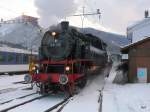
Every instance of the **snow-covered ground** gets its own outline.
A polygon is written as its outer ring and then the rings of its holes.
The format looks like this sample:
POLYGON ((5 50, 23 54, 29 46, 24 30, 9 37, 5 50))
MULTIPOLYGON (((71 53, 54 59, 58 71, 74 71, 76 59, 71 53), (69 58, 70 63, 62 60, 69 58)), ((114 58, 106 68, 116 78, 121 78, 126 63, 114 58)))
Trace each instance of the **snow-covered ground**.
POLYGON ((150 84, 129 84, 123 85, 107 84, 103 92, 103 107, 102 112, 150 112, 150 84))
POLYGON ((49 108, 52 107, 62 101, 63 101, 64 97, 64 95, 62 94, 58 94, 60 95, 51 95, 47 97, 37 100, 34 101, 18 107, 9 111, 10 112, 43 112, 49 108))
MULTIPOLYGON (((32 90, 27 90, 29 91, 23 90, 32 86, 29 85, 31 84, 27 84, 17 83, 23 81, 24 79, 24 75, 16 75, 12 76, 6 75, 2 75, 4 76, 0 76, 0 104, 4 102, 5 102, 16 99, 16 98, 24 96, 30 94, 35 93, 35 89, 34 91, 32 90)), ((0 106, 1 109, 3 107, 1 106, 0 106)), ((4 108, 4 105, 3 106, 4 108)))
POLYGON ((103 91, 103 99, 102 108, 102 112, 150 112, 150 96, 149 98, 150 90, 150 84, 143 84, 145 83, 136 84, 138 83, 121 85, 114 84, 112 83, 117 73, 116 72, 116 68, 117 67, 113 66, 110 73, 110 77, 106 79, 105 78, 106 82, 105 87, 103 91))
POLYGON ((103 88, 104 84, 104 77, 105 76, 101 75, 97 77, 96 77, 93 81, 88 84, 90 85, 88 85, 77 95, 65 106, 62 112, 98 112, 99 110, 100 102, 98 102, 100 94, 99 90, 101 90, 103 88))
MULTIPOLYGON (((18 83, 24 80, 24 75, 16 75, 12 76, 6 75, 2 75, 4 76, 0 76, 0 110, 2 110, 19 104, 30 100, 41 96, 41 95, 37 93, 36 88, 32 89, 28 89, 31 87, 30 84, 26 84, 18 83)), ((10 112, 27 112, 27 110, 26 110, 27 108, 29 112, 42 112, 53 106, 62 101, 65 97, 65 95, 64 94, 60 94, 58 95, 50 95, 46 97, 44 97, 20 106, 16 108, 10 110, 10 112)))
MULTIPOLYGON (((66 103, 66 105, 61 112, 99 112, 100 108, 100 104, 99 100, 100 96, 100 90, 102 90, 105 84, 105 80, 104 79, 105 75, 107 75, 109 69, 105 69, 98 75, 92 76, 88 82, 88 83, 84 89, 78 94, 73 97, 67 105, 66 103)), ((57 110, 56 110, 52 112, 57 112, 57 110)))
POLYGON ((17 75, 11 76, 7 75, 4 75, 0 76, 0 90, 10 88, 17 88, 25 86, 25 87, 28 86, 30 85, 18 84, 14 84, 15 82, 24 81, 24 75, 17 75))
MULTIPOLYGON (((104 84, 104 75, 102 74, 94 76, 88 82, 87 86, 77 95, 74 96, 67 105, 63 108, 62 112, 83 112, 84 109, 87 112, 98 112, 99 108, 100 102, 98 102, 100 93, 99 90, 101 90, 103 88, 104 84)), ((64 95, 58 94, 60 95, 54 96, 56 95, 51 95, 47 97, 37 100, 34 101, 18 107, 10 110, 10 112, 26 112, 27 107, 29 112, 42 112, 58 103, 64 99, 64 95)), ((17 89, 17 90, 6 93, 0 94, 0 99, 1 103, 6 102, 10 100, 12 100, 12 101, 2 105, 0 103, 0 110, 4 109, 28 100, 39 96, 40 95, 36 94, 26 97, 22 99, 17 99, 17 98, 25 95, 34 93, 36 91, 32 90, 27 90, 17 89)), ((23 76, 0 76, 0 84, 1 88, 11 88, 17 86, 18 85, 20 86, 24 84, 14 84, 14 82, 21 81, 23 80, 23 76)), ((25 84, 24 86, 26 86, 30 87, 30 86, 25 84)), ((56 110, 54 112, 58 110, 56 108, 56 110)))
MULTIPOLYGON (((110 77, 106 79, 105 76, 108 74, 109 68, 105 69, 100 75, 96 75, 92 77, 91 78, 86 86, 80 93, 71 98, 67 104, 63 107, 61 112, 114 112, 150 112, 150 99, 149 95, 150 91, 150 84, 131 84, 119 85, 111 83, 113 80, 115 76, 116 72, 115 68, 117 67, 113 66, 110 73, 110 77), (100 110, 100 104, 101 102, 99 101, 100 95, 100 90, 104 90, 102 92, 103 95, 102 100, 102 107, 100 110)), ((29 84, 15 83, 14 82, 24 81, 23 80, 24 75, 11 76, 5 75, 7 76, 0 76, 0 110, 2 110, 12 106, 35 98, 40 96, 40 95, 36 93, 36 89, 31 90, 27 89, 23 89, 25 88, 29 88, 30 86, 29 84), (29 96, 19 99, 17 98, 28 95, 30 95, 29 96)), ((56 95, 51 95, 31 102, 10 110, 9 112, 24 112, 28 111, 26 109, 30 112, 42 112, 62 101, 64 99, 64 95, 63 94, 60 94, 56 95)), ((59 106, 58 108, 52 111, 53 112, 57 112, 61 107, 59 106)))

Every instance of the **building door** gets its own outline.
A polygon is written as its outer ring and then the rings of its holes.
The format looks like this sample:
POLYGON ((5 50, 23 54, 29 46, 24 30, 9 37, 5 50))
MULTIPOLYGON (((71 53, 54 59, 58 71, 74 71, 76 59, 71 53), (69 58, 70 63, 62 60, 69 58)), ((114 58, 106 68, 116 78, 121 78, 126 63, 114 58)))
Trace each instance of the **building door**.
POLYGON ((147 83, 147 68, 138 68, 137 70, 137 74, 138 82, 141 83, 147 83))

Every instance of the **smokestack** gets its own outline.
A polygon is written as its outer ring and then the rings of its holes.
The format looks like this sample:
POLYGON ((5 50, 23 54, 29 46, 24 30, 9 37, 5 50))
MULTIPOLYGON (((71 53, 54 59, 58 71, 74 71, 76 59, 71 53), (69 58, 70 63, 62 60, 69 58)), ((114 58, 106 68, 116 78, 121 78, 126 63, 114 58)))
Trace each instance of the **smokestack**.
POLYGON ((149 16, 149 11, 147 9, 145 12, 145 18, 148 18, 149 16))
POLYGON ((69 27, 69 22, 67 21, 62 21, 61 23, 61 27, 62 31, 67 31, 69 27))

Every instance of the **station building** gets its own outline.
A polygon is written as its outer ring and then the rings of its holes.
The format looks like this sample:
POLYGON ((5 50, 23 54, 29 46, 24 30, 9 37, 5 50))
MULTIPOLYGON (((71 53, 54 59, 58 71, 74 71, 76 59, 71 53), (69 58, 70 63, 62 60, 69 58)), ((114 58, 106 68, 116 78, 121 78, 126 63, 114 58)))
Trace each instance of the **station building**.
POLYGON ((129 45, 125 47, 121 50, 123 54, 128 54, 128 67, 129 69, 128 74, 128 78, 129 82, 138 82, 143 83, 150 82, 150 37, 148 37, 144 39, 129 45))
POLYGON ((128 45, 121 49, 121 51, 123 55, 123 62, 129 63, 128 64, 128 78, 129 82, 136 82, 143 83, 150 82, 150 18, 148 12, 149 11, 145 11, 145 18, 141 21, 136 24, 133 25, 127 28, 127 36, 128 38, 131 42, 132 43, 128 45))

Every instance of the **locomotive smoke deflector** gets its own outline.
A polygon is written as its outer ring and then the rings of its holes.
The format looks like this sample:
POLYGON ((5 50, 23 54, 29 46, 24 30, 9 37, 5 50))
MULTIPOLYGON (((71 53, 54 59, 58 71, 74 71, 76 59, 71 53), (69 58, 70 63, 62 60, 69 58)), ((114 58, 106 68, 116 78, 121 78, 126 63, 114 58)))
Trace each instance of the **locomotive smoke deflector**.
POLYGON ((67 21, 62 21, 61 24, 61 28, 63 32, 67 31, 69 27, 69 22, 67 21))

